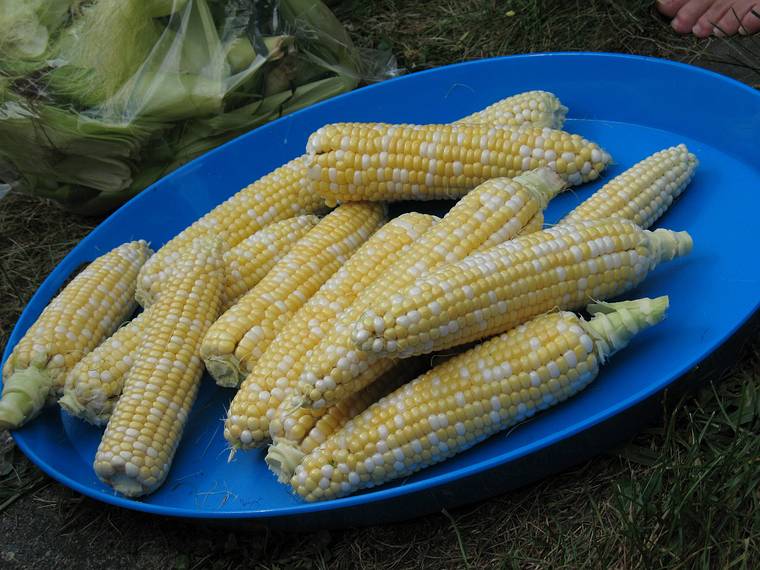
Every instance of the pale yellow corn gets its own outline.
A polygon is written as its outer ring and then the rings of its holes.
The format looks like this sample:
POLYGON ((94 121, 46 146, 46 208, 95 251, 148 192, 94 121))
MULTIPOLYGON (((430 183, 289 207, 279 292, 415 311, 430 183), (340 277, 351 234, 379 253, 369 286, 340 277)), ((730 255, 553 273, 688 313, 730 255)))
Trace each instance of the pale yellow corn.
POLYGON ((254 233, 274 222, 296 216, 318 212, 325 208, 324 200, 308 185, 304 156, 292 160, 249 185, 199 219, 161 247, 140 272, 136 296, 142 307, 150 304, 171 272, 176 261, 186 248, 196 240, 210 237, 221 239, 223 251, 227 251, 254 233))
POLYGON ((398 293, 378 300, 357 322, 352 335, 356 345, 366 352, 403 356, 431 352, 477 340, 508 330, 537 315, 554 308, 573 309, 581 307, 590 299, 607 299, 633 288, 658 264, 689 253, 693 244, 688 233, 665 230, 645 231, 626 219, 609 219, 561 224, 546 230, 518 238, 467 258, 459 262, 446 265, 416 281, 413 285, 398 293))
POLYGON ((249 291, 214 323, 203 340, 201 351, 207 369, 219 385, 236 387, 253 368, 257 360, 292 317, 322 285, 383 223, 385 216, 384 206, 376 203, 355 203, 339 207, 326 216, 289 251, 254 288, 249 291))
MULTIPOLYGON (((325 205, 321 197, 311 191, 303 156, 293 160, 245 188, 193 224, 160 249, 154 258, 141 273, 137 299, 145 307, 159 290, 161 281, 166 278, 166 272, 183 248, 199 237, 211 235, 222 237, 226 249, 234 247, 246 237, 273 222, 293 216, 321 211, 325 205)), ((499 101, 481 111, 460 119, 458 123, 469 122, 487 123, 491 125, 526 126, 561 128, 567 110, 551 92, 531 91, 518 94, 499 101)))
POLYGON ((149 308, 122 327, 76 364, 66 377, 63 394, 59 401, 60 406, 71 414, 95 425, 104 425, 108 420, 115 404, 122 392, 124 381, 133 363, 135 354, 143 339, 145 327, 151 312, 149 308))
POLYGON ((627 345, 634 334, 662 320, 668 303, 665 297, 605 305, 589 322, 569 312, 557 312, 539 316, 519 327, 483 343, 441 364, 377 402, 352 420, 303 459, 291 480, 294 491, 308 501, 333 499, 404 477, 458 454, 491 436, 569 398, 584 388, 597 376, 600 365, 613 353, 627 345))
POLYGON ((97 477, 123 495, 133 497, 153 493, 162 483, 167 475, 200 384, 203 368, 198 352, 203 335, 219 313, 224 275, 221 244, 207 240, 194 244, 175 264, 175 272, 165 283, 161 295, 151 308, 143 339, 134 356, 134 362, 126 377, 122 394, 115 406, 95 456, 94 467, 97 477))
MULTIPOLYGON (((67 377, 63 396, 58 403, 70 413, 96 425, 103 425, 108 421, 114 405, 121 393, 125 377, 131 366, 135 352, 142 339, 146 317, 150 312, 150 308, 120 329, 77 364, 67 377)), ((224 254, 225 275, 224 298, 234 300, 260 281, 277 261, 286 254, 290 247, 318 222, 318 217, 311 215, 304 215, 276 222, 257 232, 224 254)))
POLYGON ((235 304, 240 297, 256 285, 293 246, 299 240, 318 223, 319 219, 316 215, 303 215, 275 222, 254 233, 224 254, 225 272, 226 276, 223 300, 223 311, 235 304))
POLYGON ((257 447, 269 440, 269 421, 297 380, 308 354, 330 330, 338 315, 350 305, 358 294, 374 282, 427 230, 438 221, 437 217, 411 212, 395 218, 383 226, 358 249, 339 270, 328 279, 325 283, 293 317, 263 354, 241 385, 230 405, 223 435, 234 449, 257 447))
POLYGON ((577 135, 546 128, 512 128, 496 126, 463 124, 451 125, 395 125, 379 123, 338 123, 322 127, 310 136, 307 146, 307 163, 314 190, 323 196, 328 204, 361 200, 423 200, 461 197, 487 179, 513 176, 547 165, 572 185, 596 179, 610 161, 610 156, 595 144, 577 135))
POLYGON ((564 218, 560 223, 614 217, 629 219, 644 229, 649 228, 684 190, 692 178, 698 164, 696 157, 690 153, 684 144, 658 151, 614 178, 593 194, 564 218))
POLYGON ((480 111, 459 119, 455 124, 483 124, 516 127, 530 126, 557 129, 562 128, 567 113, 567 109, 554 94, 545 91, 535 90, 517 94, 508 98, 500 100, 480 111))
POLYGON ((53 403, 61 393, 66 375, 75 364, 107 337, 135 310, 134 296, 137 274, 151 253, 145 241, 134 241, 122 245, 95 259, 54 298, 14 348, 3 369, 3 390, 0 402, 0 429, 15 429, 38 414, 46 403, 53 403))
POLYGON ((427 358, 405 359, 365 388, 351 395, 332 406, 318 410, 298 406, 297 397, 292 397, 285 400, 278 409, 274 419, 270 424, 270 434, 274 443, 268 449, 265 461, 281 483, 287 483, 304 456, 312 451, 340 429, 350 420, 383 397, 415 377, 426 368, 427 358))
POLYGON ((304 399, 304 405, 319 408, 338 401, 362 388, 392 366, 394 359, 369 359, 369 354, 356 350, 351 335, 355 323, 367 309, 383 297, 404 289, 422 276, 442 265, 460 260, 477 251, 486 249, 513 238, 537 218, 543 219, 542 212, 547 203, 563 186, 561 179, 547 167, 512 179, 493 179, 484 183, 457 202, 440 223, 427 232, 374 284, 358 296, 356 300, 337 320, 331 332, 321 341, 300 376, 297 387, 304 399))

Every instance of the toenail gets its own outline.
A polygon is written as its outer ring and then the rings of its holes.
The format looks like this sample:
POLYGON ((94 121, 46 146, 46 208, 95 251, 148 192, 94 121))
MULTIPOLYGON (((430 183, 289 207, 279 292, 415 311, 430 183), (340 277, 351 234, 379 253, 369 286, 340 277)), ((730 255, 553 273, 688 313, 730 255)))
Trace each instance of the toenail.
POLYGON ((713 27, 712 30, 712 34, 716 36, 717 37, 725 37, 726 34, 720 29, 717 27, 713 27))

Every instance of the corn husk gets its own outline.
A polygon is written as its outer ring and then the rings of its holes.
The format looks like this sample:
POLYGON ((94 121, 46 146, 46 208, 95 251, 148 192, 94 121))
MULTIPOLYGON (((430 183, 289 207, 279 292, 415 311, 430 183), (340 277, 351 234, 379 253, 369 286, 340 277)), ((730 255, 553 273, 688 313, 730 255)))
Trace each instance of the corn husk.
POLYGON ((205 152, 260 125, 357 86, 362 60, 340 23, 319 0, 0 0, 0 24, 6 31, 0 38, 0 174, 13 188, 55 199, 69 210, 86 213, 102 213, 116 207, 174 169, 205 152))

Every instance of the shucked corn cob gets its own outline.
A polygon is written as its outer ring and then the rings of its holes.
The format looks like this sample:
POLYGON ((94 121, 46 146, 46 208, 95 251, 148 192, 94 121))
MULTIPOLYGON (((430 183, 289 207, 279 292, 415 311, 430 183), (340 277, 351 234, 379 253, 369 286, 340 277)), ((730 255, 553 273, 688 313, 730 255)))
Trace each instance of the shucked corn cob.
POLYGON ((403 356, 431 352, 477 340, 507 330, 541 313, 555 308, 570 309, 581 307, 589 298, 604 300, 623 293, 641 282, 650 270, 660 263, 691 252, 692 241, 688 233, 665 230, 645 231, 626 219, 608 219, 562 224, 540 232, 521 237, 455 263, 446 265, 416 281, 413 285, 395 295, 378 300, 357 322, 352 335, 356 345, 366 352, 403 356))
POLYGON ((378 279, 403 252, 422 234, 438 221, 436 217, 418 213, 407 213, 387 223, 368 239, 325 283, 290 320, 259 359, 231 402, 223 434, 234 450, 262 445, 269 440, 269 421, 297 379, 307 355, 331 329, 336 318, 354 299, 356 295, 378 279))
POLYGON ((115 404, 121 394, 125 378, 132 366, 135 354, 144 337, 145 326, 151 317, 151 310, 147 309, 115 333, 77 363, 66 377, 63 394, 58 403, 71 414, 96 425, 104 425, 108 420, 115 404))
POLYGON ((589 322, 565 311, 545 314, 467 351, 438 366, 374 404, 304 458, 291 481, 292 488, 308 501, 332 499, 409 475, 464 451, 490 436, 566 399, 580 391, 596 377, 600 366, 610 355, 626 346, 636 333, 662 320, 667 306, 667 297, 589 307, 593 317, 589 322))
MULTIPOLYGON (((166 278, 166 271, 193 239, 211 235, 221 237, 224 241, 223 246, 227 249, 234 247, 248 236, 271 223, 301 214, 315 213, 323 209, 325 205, 321 196, 311 190, 304 161, 305 156, 301 156, 270 173, 245 188, 201 218, 161 248, 141 272, 137 295, 138 302, 146 307, 160 289, 161 282, 166 278)), ((553 94, 541 91, 531 91, 503 99, 481 111, 463 118, 459 122, 473 122, 513 126, 533 125, 539 127, 561 128, 564 120, 566 109, 553 94)))
POLYGON ((688 185, 698 164, 696 157, 688 151, 684 144, 668 148, 653 154, 611 180, 561 220, 560 223, 614 217, 628 218, 644 229, 648 228, 657 220, 688 185))
POLYGON ((376 203, 355 203, 339 207, 324 218, 297 243, 272 269, 262 280, 214 323, 203 340, 201 351, 207 369, 219 384, 225 386, 237 386, 253 368, 257 360, 295 313, 316 291, 383 222, 385 214, 384 206, 376 203))
MULTIPOLYGON (((58 403, 70 413, 96 425, 103 425, 108 421, 116 401, 120 396, 125 378, 132 364, 135 352, 143 338, 144 326, 151 312, 149 308, 121 329, 81 360, 67 376, 63 395, 58 403)), ((311 215, 304 215, 276 222, 254 234, 224 254, 223 258, 226 278, 223 293, 224 304, 234 303, 237 298, 261 280, 277 261, 285 255, 292 245, 318 222, 318 217, 311 215)))
POLYGON ((307 162, 314 189, 323 196, 328 204, 361 200, 423 200, 460 197, 489 178, 510 177, 544 166, 549 166, 572 185, 596 179, 612 158, 595 144, 579 136, 546 128, 512 128, 484 125, 459 124, 453 125, 395 125, 379 123, 340 123, 324 126, 311 135, 307 144, 307 162))
POLYGON ((134 362, 125 381, 123 393, 116 404, 95 456, 94 469, 99 478, 125 496, 133 497, 151 493, 161 485, 167 474, 197 392, 203 369, 198 352, 203 335, 219 313, 223 281, 222 248, 218 242, 198 241, 174 264, 176 270, 164 284, 161 295, 151 309, 143 340, 135 353, 134 362))
POLYGON ((137 274, 151 253, 145 241, 134 241, 122 245, 95 259, 64 288, 49 304, 13 350, 3 369, 3 390, 0 402, 0 429, 15 429, 38 414, 46 403, 51 403, 60 395, 66 375, 76 363, 116 329, 135 309, 134 294, 137 274))
POLYGON ((464 117, 455 122, 455 124, 484 124, 511 127, 521 127, 525 126, 544 127, 559 129, 563 126, 567 111, 556 96, 546 91, 535 90, 521 93, 501 100, 480 111, 464 117))
POLYGON ((221 239, 223 251, 227 251, 255 232, 274 222, 296 216, 318 212, 325 207, 323 199, 308 186, 306 177, 307 171, 303 156, 294 159, 254 182, 209 212, 161 247, 140 272, 136 295, 138 302, 143 306, 149 305, 160 290, 162 284, 167 278, 178 258, 189 245, 199 238, 215 237, 221 239))
POLYGON ((318 223, 319 219, 316 215, 305 215, 286 219, 269 225, 253 234, 225 253, 223 257, 226 277, 223 298, 223 311, 233 305, 244 294, 259 282, 290 249, 310 230, 318 223))
POLYGON ((339 430, 349 421, 381 398, 416 376, 425 369, 428 358, 406 359, 392 368, 371 384, 333 405, 322 410, 300 407, 296 397, 292 396, 281 404, 270 426, 270 434, 274 443, 268 449, 265 459, 269 467, 277 476, 280 483, 288 483, 296 468, 306 454, 310 453, 333 434, 339 430))
POLYGON ((479 250, 484 250, 517 236, 537 218, 542 219, 542 212, 547 203, 563 186, 561 179, 547 167, 510 179, 495 179, 487 181, 461 199, 446 215, 440 223, 425 234, 375 283, 359 295, 354 303, 337 320, 333 329, 313 352, 299 379, 298 389, 304 398, 304 404, 310 407, 320 408, 336 402, 366 385, 392 366, 393 359, 370 359, 368 354, 357 350, 351 338, 354 323, 377 299, 403 289, 425 274, 446 263, 460 260, 479 250))

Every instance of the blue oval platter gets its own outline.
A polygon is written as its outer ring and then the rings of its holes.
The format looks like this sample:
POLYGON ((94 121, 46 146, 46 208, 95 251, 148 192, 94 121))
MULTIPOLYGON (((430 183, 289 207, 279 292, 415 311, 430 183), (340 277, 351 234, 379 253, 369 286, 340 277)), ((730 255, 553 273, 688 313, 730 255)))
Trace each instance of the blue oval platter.
MULTIPOLYGON (((140 501, 121 498, 96 478, 91 465, 101 432, 53 407, 13 435, 22 451, 48 475, 91 498, 122 507, 169 516, 210 519, 236 519, 289 528, 340 527, 373 524, 409 518, 492 496, 591 457, 644 425, 643 407, 655 407, 662 392, 720 347, 753 316, 760 304, 760 238, 756 237, 760 213, 760 94, 743 84, 699 68, 656 59, 613 54, 561 53, 506 57, 459 64, 405 76, 348 93, 268 124, 185 165, 124 205, 77 245, 41 285, 13 330, 4 359, 65 280, 79 266, 123 242, 139 238, 149 240, 155 248, 242 187, 303 152, 308 134, 328 122, 371 121, 424 123, 449 122, 517 92, 535 89, 552 91, 570 110, 565 129, 597 141, 612 154, 615 162, 600 181, 566 192, 550 203, 546 219, 553 223, 606 181, 653 152, 683 142, 701 161, 693 182, 656 226, 691 232, 695 245, 692 255, 661 266, 625 298, 670 295, 669 318, 638 336, 627 349, 612 358, 593 384, 577 396, 506 433, 499 434, 463 454, 406 479, 342 499, 309 505, 293 495, 267 471, 261 450, 239 454, 229 463, 221 424, 232 392, 217 387, 206 375, 168 479, 156 493, 140 501)), ((427 211, 443 206, 417 203, 411 207, 427 211)))

